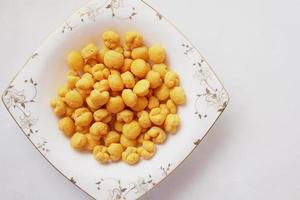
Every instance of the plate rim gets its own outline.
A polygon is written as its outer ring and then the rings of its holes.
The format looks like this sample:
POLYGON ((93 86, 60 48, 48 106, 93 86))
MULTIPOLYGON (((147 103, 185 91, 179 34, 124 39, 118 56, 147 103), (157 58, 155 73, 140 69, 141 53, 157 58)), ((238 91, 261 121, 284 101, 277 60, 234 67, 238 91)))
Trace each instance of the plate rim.
MULTIPOLYGON (((51 36, 55 34, 56 30, 58 30, 64 23, 64 22, 55 29, 48 34, 41 42, 33 53, 18 70, 9 82, 2 92, 1 97, 2 102, 5 108, 19 128, 25 136, 34 147, 52 167, 57 171, 64 177, 72 183, 78 188, 93 199, 97 199, 90 194, 84 189, 75 183, 55 166, 42 152, 33 142, 26 134, 24 130, 17 121, 7 105, 6 105, 4 100, 5 92, 21 72, 24 69, 35 54, 35 52, 39 50, 43 46, 46 41, 48 41, 51 36)), ((205 133, 199 141, 193 148, 178 165, 156 184, 136 199, 141 199, 144 195, 151 191, 159 185, 169 176, 180 166, 185 162, 206 137, 212 128, 226 109, 230 101, 230 96, 228 92, 223 83, 217 75, 214 70, 208 62, 204 59, 209 69, 222 87, 226 93, 227 99, 225 107, 219 113, 205 133)), ((188 38, 176 25, 148 3, 143 0, 135 0, 143 3, 143 4, 157 13, 159 13, 161 17, 165 19, 176 31, 182 35, 184 39, 190 43, 191 47, 195 50, 197 54, 204 58, 198 49, 188 38)), ((70 18, 87 5, 94 1, 92 0, 84 4, 78 9, 65 19, 70 18)), ((104 5, 106 2, 104 0, 104 5)))

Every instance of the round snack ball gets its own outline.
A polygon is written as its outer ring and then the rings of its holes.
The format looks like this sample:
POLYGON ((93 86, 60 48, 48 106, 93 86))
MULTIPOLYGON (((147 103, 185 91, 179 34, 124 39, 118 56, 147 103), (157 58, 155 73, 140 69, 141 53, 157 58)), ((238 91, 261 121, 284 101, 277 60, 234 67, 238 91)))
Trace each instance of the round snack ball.
POLYGON ((122 98, 124 102, 128 107, 132 107, 136 106, 137 102, 138 102, 138 98, 136 94, 130 89, 124 89, 122 92, 122 98))
POLYGON ((118 45, 119 47, 120 41, 120 37, 117 32, 111 31, 105 31, 104 33, 103 31, 102 38, 104 42, 105 46, 111 49, 113 49, 117 47, 118 45))
POLYGON ((124 61, 123 65, 120 69, 121 72, 123 73, 130 70, 130 67, 133 60, 129 58, 125 58, 124 61))
POLYGON ((148 94, 150 86, 150 82, 146 79, 141 79, 143 80, 139 80, 136 84, 133 89, 133 92, 139 96, 146 96, 148 94))
POLYGON ((137 102, 135 106, 131 107, 132 110, 138 112, 143 110, 147 107, 148 103, 148 99, 147 98, 143 96, 144 97, 139 97, 137 98, 137 102))
POLYGON ((133 165, 137 163, 138 161, 139 163, 140 157, 137 151, 137 148, 133 147, 127 147, 125 151, 122 154, 122 160, 128 164, 133 165))
POLYGON ((91 151, 93 150, 95 146, 100 145, 100 140, 98 140, 91 134, 88 133, 86 134, 85 135, 87 139, 87 141, 84 147, 84 149, 89 150, 87 151, 91 151))
POLYGON ((131 65, 130 69, 133 74, 139 78, 144 78, 150 69, 149 70, 149 66, 147 66, 145 61, 141 59, 138 59, 134 60, 131 64, 131 65))
POLYGON ((151 96, 150 98, 149 96, 149 101, 148 108, 151 109, 157 107, 159 107, 159 101, 155 96, 151 96))
POLYGON ((170 99, 169 100, 168 99, 166 103, 168 110, 169 110, 171 114, 176 114, 177 112, 177 107, 175 103, 170 99))
POLYGON ((81 54, 84 59, 96 58, 97 54, 98 54, 99 50, 95 45, 96 44, 91 43, 87 45, 81 50, 81 54))
POLYGON ((75 131, 75 127, 74 122, 70 117, 66 117, 62 118, 59 122, 59 128, 66 136, 70 136, 73 135, 74 131, 75 131))
POLYGON ((67 59, 68 65, 70 68, 71 69, 75 71, 81 71, 83 68, 84 64, 84 60, 81 55, 80 52, 74 51, 72 51, 68 54, 67 59))
POLYGON ((108 76, 108 80, 109 86, 110 87, 112 91, 119 91, 123 90, 124 86, 124 85, 120 76, 121 75, 116 74, 112 74, 108 76))
POLYGON ((160 73, 156 71, 152 70, 151 70, 147 73, 146 78, 150 83, 150 88, 154 88, 152 89, 159 87, 162 83, 162 81, 160 73))
POLYGON ((184 91, 182 88, 183 87, 179 87, 177 86, 173 88, 172 88, 170 92, 170 97, 173 101, 175 104, 180 105, 185 103, 186 101, 186 99, 184 91))
POLYGON ((152 62, 156 64, 163 63, 165 59, 165 52, 164 48, 160 45, 159 44, 156 44, 152 45, 149 49, 148 54, 149 52, 149 58, 152 62))
POLYGON ((106 54, 105 52, 104 59, 104 64, 109 68, 111 68, 118 69, 122 67, 124 61, 124 57, 123 54, 120 53, 112 50, 109 50, 106 54))
POLYGON ((102 122, 94 122, 90 128, 89 130, 92 136, 93 135, 95 138, 100 139, 101 136, 108 134, 109 128, 110 127, 106 124, 102 122))
POLYGON ((145 135, 149 136, 151 137, 153 142, 157 144, 161 144, 164 143, 164 142, 167 138, 167 136, 164 130, 159 127, 154 126, 150 128, 145 135))
POLYGON ((120 142, 122 146, 126 148, 127 147, 132 146, 136 146, 137 142, 134 138, 133 140, 128 138, 122 134, 120 138, 120 142))
POLYGON ((157 98, 159 101, 163 101, 169 98, 170 92, 169 88, 164 84, 162 84, 162 85, 154 90, 154 93, 157 98))
POLYGON ((82 149, 85 145, 87 141, 87 139, 85 135, 86 134, 78 133, 78 132, 74 134, 71 138, 70 143, 73 148, 78 149, 82 149))
POLYGON ((168 114, 165 120, 164 124, 164 128, 167 132, 174 133, 177 131, 177 127, 178 127, 180 123, 180 119, 178 115, 176 114, 168 114))
POLYGON ((66 113, 67 109, 67 107, 61 98, 57 97, 56 99, 51 100, 51 107, 52 107, 55 114, 56 115, 59 117, 63 117, 66 113))
POLYGON ((149 114, 147 111, 140 111, 142 112, 137 113, 138 121, 140 123, 141 127, 145 129, 151 127, 152 124, 150 119, 149 114))
POLYGON ((126 32, 125 35, 125 44, 128 49, 131 49, 139 47, 143 45, 143 38, 139 33, 135 32, 126 32))
POLYGON ((132 60, 133 59, 138 59, 138 58, 142 59, 146 61, 148 60, 148 51, 147 47, 137 47, 139 48, 134 48, 131 53, 132 60))
POLYGON ((85 126, 89 126, 93 119, 92 113, 89 110, 89 109, 83 107, 81 108, 76 109, 72 115, 73 120, 74 118, 75 124, 75 125, 85 127, 85 126))
POLYGON ((130 110, 128 109, 126 109, 118 113, 117 114, 116 120, 119 121, 123 122, 128 123, 132 121, 134 117, 134 113, 130 110))
POLYGON ((124 124, 122 131, 123 135, 127 137, 129 139, 136 139, 141 132, 141 125, 136 121, 134 120, 128 123, 124 124))
POLYGON ((114 121, 114 129, 119 132, 122 132, 123 127, 125 123, 120 121, 114 121))
POLYGON ((152 66, 152 70, 157 72, 160 73, 161 78, 164 79, 166 73, 168 72, 167 67, 165 64, 161 63, 162 64, 155 64, 152 66))
POLYGON ((120 141, 120 136, 121 138, 120 134, 115 131, 111 131, 106 135, 105 136, 103 140, 106 147, 107 146, 108 146, 113 143, 119 143, 120 141))
POLYGON ((135 79, 133 75, 130 71, 127 71, 121 74, 121 78, 123 82, 125 87, 128 88, 133 88, 135 84, 135 79))
POLYGON ((82 96, 80 94, 77 90, 72 90, 68 92, 67 92, 65 96, 65 101, 68 105, 69 107, 73 108, 77 108, 81 106, 82 106, 83 102, 82 96))
POLYGON ((96 111, 93 114, 94 120, 97 122, 109 123, 111 121, 112 117, 112 115, 105 109, 100 109, 96 111))
POLYGON ((119 143, 113 143, 109 145, 108 150, 109 156, 110 154, 110 159, 113 161, 117 161, 121 159, 123 150, 124 150, 122 145, 119 143))
POLYGON ((104 164, 109 162, 109 155, 107 149, 108 151, 107 147, 106 147, 102 145, 98 145, 94 147, 93 151, 93 155, 95 160, 99 161, 104 164))
POLYGON ((110 98, 107 104, 106 105, 106 109, 110 112, 115 114, 123 110, 125 106, 123 100, 121 96, 117 96, 113 97, 110 97, 110 98))
POLYGON ((150 111, 149 115, 151 122, 156 125, 162 125, 164 123, 166 116, 166 115, 162 110, 161 108, 154 108, 150 111))
POLYGON ((170 71, 168 71, 165 75, 164 79, 164 83, 165 83, 167 87, 171 88, 177 85, 178 85, 179 81, 179 79, 177 73, 170 71))

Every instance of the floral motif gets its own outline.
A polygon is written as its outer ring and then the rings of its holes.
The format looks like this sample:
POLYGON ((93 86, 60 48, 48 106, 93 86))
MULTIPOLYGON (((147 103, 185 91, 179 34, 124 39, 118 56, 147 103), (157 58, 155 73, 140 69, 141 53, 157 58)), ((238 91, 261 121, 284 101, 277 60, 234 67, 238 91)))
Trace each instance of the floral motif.
POLYGON ((105 8, 110 10, 111 12, 111 16, 120 19, 133 19, 134 16, 138 14, 135 11, 135 7, 131 7, 131 11, 129 10, 127 15, 121 15, 118 11, 118 9, 122 8, 126 8, 129 6, 125 6, 123 0, 110 0, 110 1, 106 6, 105 8))
MULTIPOLYGON (((38 120, 37 118, 33 116, 28 108, 29 104, 35 103, 35 101, 37 94, 37 83, 31 78, 24 80, 24 89, 20 90, 16 89, 14 85, 10 85, 4 92, 3 97, 3 101, 6 106, 8 110, 12 111, 17 112, 18 119, 16 119, 22 130, 23 130, 27 137, 33 139, 32 136, 38 133, 38 129, 34 128, 38 120)), ((35 136, 36 144, 35 144, 38 149, 45 153, 51 151, 46 147, 47 141, 43 137, 39 136, 35 136)), ((37 52, 30 57, 33 59, 39 54, 37 52)))
POLYGON ((146 177, 138 177, 135 181, 128 184, 124 185, 120 179, 110 178, 112 177, 106 178, 102 178, 97 182, 95 183, 98 191, 106 190, 103 192, 107 192, 109 197, 108 199, 111 200, 124 200, 129 199, 133 196, 137 196, 146 192, 153 187, 156 183, 153 178, 156 177, 155 180, 159 181, 160 180, 165 177, 170 173, 171 169, 171 165, 170 163, 165 167, 161 166, 156 173, 152 174, 153 175, 150 174, 146 177))
POLYGON ((75 27, 76 26, 72 26, 69 22, 65 22, 63 26, 62 25, 62 29, 61 32, 64 33, 68 30, 68 31, 72 31, 75 27))
POLYGON ((209 67, 206 63, 204 59, 200 57, 195 51, 195 50, 191 45, 187 44, 181 44, 184 49, 184 54, 190 58, 194 62, 192 64, 195 68, 194 78, 198 79, 202 88, 202 92, 196 95, 196 99, 194 103, 195 113, 200 119, 207 118, 207 112, 202 110, 208 108, 209 106, 213 106, 217 112, 222 112, 227 105, 228 101, 228 96, 224 88, 219 86, 214 86, 211 84, 215 81, 213 79, 214 77, 209 67), (193 54, 196 53, 197 55, 193 54))

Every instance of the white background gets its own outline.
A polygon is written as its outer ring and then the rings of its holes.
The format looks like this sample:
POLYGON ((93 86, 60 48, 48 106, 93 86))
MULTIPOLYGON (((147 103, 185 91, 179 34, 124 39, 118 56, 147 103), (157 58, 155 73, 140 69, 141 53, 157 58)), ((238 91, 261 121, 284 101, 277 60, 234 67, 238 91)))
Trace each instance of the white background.
MULTIPOLYGON (((187 1, 171 0, 146 0, 172 21, 185 33, 213 67, 232 97, 228 108, 195 152, 168 178, 142 199, 148 200, 152 199, 177 200, 187 199, 224 200, 282 199, 295 200, 300 199, 300 89, 300 0, 191 0, 187 1)), ((1 200, 20 199, 26 200, 45 199, 91 199, 53 169, 33 147, 21 132, 1 104, 0 109, 1 134, 0 139, 0 182, 1 200)), ((72 13, 85 4, 86 0, 0 0, 0 86, 1 92, 20 67, 47 35, 59 25, 72 13)))

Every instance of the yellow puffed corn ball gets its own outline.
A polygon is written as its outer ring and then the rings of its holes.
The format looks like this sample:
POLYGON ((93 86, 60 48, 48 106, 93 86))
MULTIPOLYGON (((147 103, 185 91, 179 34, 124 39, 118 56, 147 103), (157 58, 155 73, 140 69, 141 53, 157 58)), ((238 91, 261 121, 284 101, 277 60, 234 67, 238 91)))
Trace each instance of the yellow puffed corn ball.
POLYGON ((75 131, 77 132, 84 133, 88 133, 89 131, 89 126, 86 126, 84 127, 76 125, 75 127, 75 131))
POLYGON ((96 58, 97 54, 98 54, 99 50, 95 45, 96 44, 91 43, 87 45, 81 50, 81 54, 84 59, 95 58, 96 58))
POLYGON ((108 148, 108 152, 110 156, 110 159, 113 161, 117 161, 121 159, 122 157, 123 150, 124 150, 122 145, 119 143, 114 143, 110 144, 108 148))
POLYGON ((83 90, 91 89, 92 88, 94 84, 94 80, 91 74, 87 73, 84 73, 80 79, 76 82, 76 87, 83 90))
POLYGON ((130 89, 124 89, 122 92, 122 98, 125 104, 129 107, 133 107, 137 105, 138 99, 137 95, 130 89))
POLYGON ((51 103, 51 107, 52 107, 55 114, 56 115, 59 117, 63 117, 66 113, 66 108, 67 108, 65 104, 61 98, 56 98, 52 100, 51 103))
POLYGON ((183 87, 179 87, 177 86, 173 88, 170 91, 170 97, 175 104, 180 105, 185 103, 186 101, 186 99, 184 91, 182 88, 183 87))
POLYGON ((138 95, 136 96, 145 96, 149 93, 150 83, 147 79, 141 79, 143 80, 139 80, 134 87, 133 90, 134 93, 138 95))
POLYGON ((105 109, 100 109, 98 110, 93 113, 94 121, 98 122, 109 123, 112 119, 112 115, 105 109))
POLYGON ((104 33, 103 31, 102 38, 104 42, 105 46, 111 49, 113 49, 117 47, 118 45, 119 47, 120 41, 120 37, 117 32, 111 31, 105 31, 104 33))
POLYGON ((151 137, 153 142, 157 144, 161 144, 164 143, 167 138, 167 136, 164 130, 158 127, 156 127, 154 126, 149 129, 145 135, 144 139, 146 140, 149 139, 147 140, 151 139, 147 137, 151 137))
POLYGON ((137 148, 133 147, 127 147, 125 151, 122 154, 122 160, 128 164, 131 165, 137 164, 135 163, 139 162, 140 158, 140 157, 137 151, 137 148))
POLYGON ((109 162, 109 155, 107 147, 106 147, 102 145, 98 145, 94 147, 93 152, 93 156, 95 160, 99 161, 104 164, 109 162))
POLYGON ((85 144, 87 143, 87 139, 85 135, 86 134, 78 133, 78 132, 76 133, 71 137, 70 142, 71 146, 76 149, 80 150, 84 148, 85 144))
POLYGON ((84 60, 80 53, 76 51, 72 51, 68 54, 67 59, 68 65, 71 70, 77 71, 81 71, 83 68, 84 64, 84 60))
POLYGON ((121 74, 118 70, 114 69, 110 69, 110 74, 112 75, 116 75, 120 76, 121 74))
POLYGON ((162 113, 165 113, 163 114, 168 115, 170 112, 166 104, 160 104, 159 108, 161 108, 162 113))
POLYGON ((86 64, 85 66, 84 64, 83 72, 86 73, 90 73, 91 75, 92 71, 92 66, 88 64, 86 64))
POLYGON ((129 139, 125 136, 122 134, 120 138, 120 142, 122 146, 126 148, 126 147, 135 146, 136 146, 137 141, 134 139, 129 139))
POLYGON ((149 70, 150 72, 149 66, 147 66, 145 61, 141 59, 135 59, 137 60, 133 60, 133 63, 132 61, 130 69, 133 74, 139 78, 144 78, 148 72, 149 70))
POLYGON ((67 75, 67 84, 68 88, 72 88, 71 89, 75 88, 76 84, 80 79, 80 77, 76 74, 74 74, 74 73, 70 71, 67 75))
POLYGON ((64 85, 58 89, 58 94, 60 97, 64 97, 66 93, 70 91, 70 90, 68 86, 69 85, 64 85))
POLYGON ((125 58, 130 58, 131 56, 131 51, 127 50, 125 50, 124 49, 123 54, 125 58))
MULTIPOLYGON (((92 67, 97 64, 98 64, 98 62, 96 58, 89 58, 86 62, 86 64, 90 65, 92 67)), ((98 54, 97 53, 97 55, 98 55, 98 54)), ((89 73, 90 73, 90 72, 89 71, 89 73)))
POLYGON ((138 136, 137 141, 137 143, 140 144, 142 144, 144 140, 144 135, 146 134, 142 133, 138 136))
POLYGON ((141 132, 141 125, 136 121, 134 120, 128 123, 124 124, 122 131, 122 133, 126 138, 131 139, 136 139, 141 132))
POLYGON ((106 135, 105 135, 103 140, 106 147, 107 146, 108 146, 113 143, 119 143, 120 141, 120 139, 121 135, 115 131, 111 131, 106 135))
POLYGON ((90 132, 95 138, 100 139, 100 137, 105 135, 108 134, 109 130, 109 126, 105 123, 101 122, 94 122, 90 128, 89 130, 90 132))
POLYGON ((117 112, 116 120, 122 122, 128 123, 132 121, 134 117, 134 113, 130 110, 126 109, 122 111, 118 113, 117 112))
POLYGON ((66 94, 64 99, 68 106, 72 108, 77 108, 81 106, 82 106, 83 103, 83 99, 79 92, 76 90, 72 90, 67 93, 66 94))
POLYGON ((138 113, 137 112, 138 121, 142 128, 147 128, 151 127, 152 124, 150 119, 149 114, 147 111, 142 111, 138 113))
POLYGON ((168 71, 165 75, 164 79, 164 83, 165 83, 167 87, 171 88, 179 84, 179 79, 177 73, 170 71, 168 71))
POLYGON ((109 86, 110 87, 112 91, 119 91, 123 90, 124 86, 123 82, 122 81, 121 76, 117 74, 112 74, 108 76, 108 80, 109 86))
POLYGON ((70 136, 74 134, 75 130, 75 126, 73 120, 69 117, 66 117, 62 118, 59 122, 59 128, 66 136, 70 136))
POLYGON ((154 94, 157 98, 159 101, 163 101, 169 98, 170 94, 170 89, 164 84, 162 84, 162 85, 154 90, 154 94))
POLYGON ((166 103, 168 110, 169 108, 170 113, 172 114, 176 114, 177 112, 177 107, 175 103, 170 99, 169 100, 168 99, 166 103))
POLYGON ((91 72, 92 72, 93 77, 96 81, 100 81, 100 80, 104 79, 104 75, 102 70, 106 68, 105 67, 103 64, 95 64, 92 68, 91 72))
POLYGON ((135 106, 131 107, 132 110, 138 112, 143 110, 147 107, 148 103, 148 99, 145 97, 138 97, 137 100, 137 102, 135 106))
POLYGON ((133 59, 138 59, 138 58, 142 59, 146 61, 148 60, 148 51, 147 47, 137 47, 139 48, 134 48, 131 53, 132 60, 133 59))
POLYGON ((123 127, 125 123, 120 121, 114 121, 114 129, 119 132, 122 132, 123 127))
POLYGON ((92 113, 89 110, 89 109, 83 107, 81 108, 77 108, 72 115, 73 120, 74 118, 75 124, 76 125, 85 127, 83 126, 89 126, 93 119, 92 113))
POLYGON ((104 79, 98 82, 93 85, 94 89, 95 89, 101 92, 105 91, 109 91, 110 90, 108 80, 106 79, 104 79))
POLYGON ((132 73, 128 71, 126 72, 125 72, 121 74, 121 78, 125 87, 128 88, 133 88, 135 85, 135 79, 132 73))
POLYGON ((131 64, 133 60, 129 58, 125 58, 124 61, 123 65, 120 69, 121 72, 123 73, 129 71, 130 69, 131 64))
POLYGON ((84 147, 85 150, 91 151, 93 150, 95 146, 100 145, 100 140, 98 140, 91 134, 88 133, 86 134, 85 135, 87 139, 87 141, 84 147))
POLYGON ((142 46, 143 44, 143 38, 139 33, 135 32, 126 32, 125 35, 125 43, 126 47, 128 47, 130 49, 136 48, 142 46))
POLYGON ((164 78, 166 73, 168 72, 167 67, 166 65, 162 63, 163 64, 155 64, 152 66, 152 70, 158 72, 163 80, 164 78))
MULTIPOLYGON (((123 51, 124 51, 122 47, 119 46, 113 49, 113 50, 122 54, 123 54, 123 51)), ((124 56, 125 55, 123 55, 123 56, 124 56)))
POLYGON ((102 106, 106 104, 109 100, 109 92, 106 91, 100 92, 98 90, 94 90, 89 94, 91 95, 86 98, 86 101, 89 107, 94 110, 98 109, 102 106))
POLYGON ((151 122, 156 125, 162 125, 164 123, 166 116, 166 115, 161 108, 154 108, 150 111, 149 115, 151 122))
POLYGON ((180 123, 180 119, 178 115, 176 114, 168 114, 165 120, 164 124, 164 128, 167 132, 174 133, 177 131, 177 127, 178 127, 180 123))
POLYGON ((117 69, 121 68, 124 62, 124 58, 123 54, 120 53, 112 50, 109 50, 106 54, 105 52, 104 59, 104 63, 108 68, 112 68, 117 69))
POLYGON ((159 107, 159 100, 154 96, 153 96, 149 97, 149 99, 148 107, 151 111, 152 108, 159 107))
POLYGON ((160 45, 159 44, 156 44, 152 45, 149 49, 148 54, 149 52, 149 58, 152 62, 156 64, 163 63, 165 59, 165 52, 164 48, 160 45))
POLYGON ((110 97, 110 98, 106 105, 106 109, 110 112, 115 114, 123 110, 125 106, 123 100, 121 96, 116 96, 114 97, 110 97))
POLYGON ((138 152, 141 157, 147 160, 153 157, 156 151, 156 147, 154 143, 150 141, 144 141, 141 147, 138 148, 138 152))
POLYGON ((146 78, 150 83, 150 88, 156 88, 160 86, 161 86, 162 82, 161 76, 159 72, 152 70, 151 70, 147 73, 146 78))

